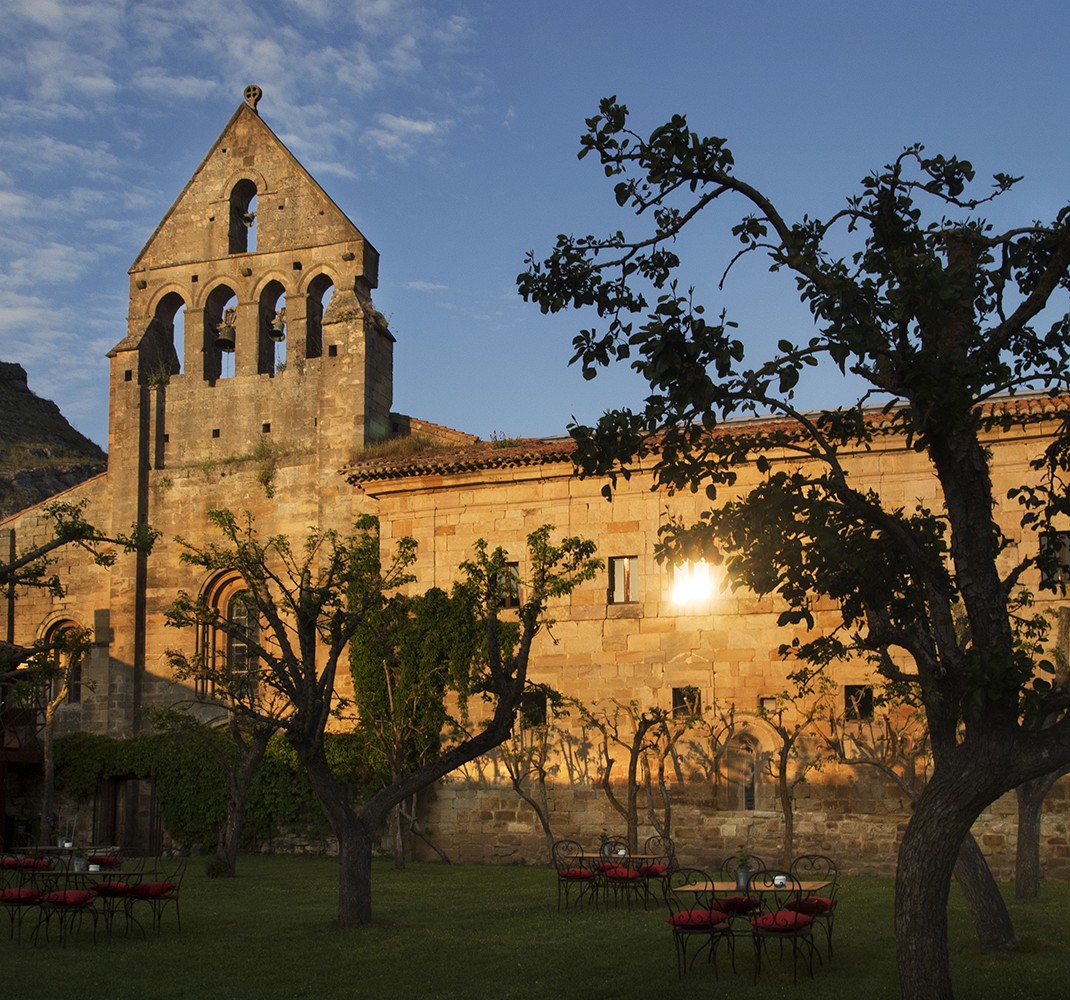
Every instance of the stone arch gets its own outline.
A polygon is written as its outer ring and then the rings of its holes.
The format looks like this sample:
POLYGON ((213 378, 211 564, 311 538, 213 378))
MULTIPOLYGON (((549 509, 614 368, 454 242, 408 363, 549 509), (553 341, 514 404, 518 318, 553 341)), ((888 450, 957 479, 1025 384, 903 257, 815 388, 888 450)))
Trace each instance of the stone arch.
POLYGON ((233 288, 225 283, 219 283, 207 294, 203 311, 202 349, 203 355, 203 380, 213 383, 219 379, 233 374, 233 356, 237 348, 237 297, 233 288), (224 355, 231 355, 228 374, 224 376, 224 355))
POLYGON ((229 191, 228 253, 233 254, 255 252, 257 241, 256 222, 258 191, 257 183, 248 177, 243 177, 235 182, 229 191))
POLYGON ((306 358, 320 358, 323 353, 323 329, 324 315, 335 292, 336 285, 332 276, 324 270, 311 277, 306 289, 306 358))
POLYGON ((764 753, 757 732, 745 726, 730 739, 725 755, 725 776, 726 808, 738 811, 755 811, 762 802, 761 776, 764 753))
MULTIPOLYGON (((185 331, 185 318, 187 303, 183 294, 172 289, 160 295, 154 307, 152 329, 157 342, 156 347, 160 376, 165 372, 169 375, 181 374, 183 370, 185 331)), ((157 373, 149 372, 150 377, 157 373)))
MULTIPOLYGON (((51 668, 48 693, 49 703, 60 693, 62 686, 66 686, 65 703, 69 705, 80 704, 82 699, 83 681, 82 670, 84 657, 72 655, 56 647, 48 653, 51 668)), ((66 612, 55 612, 47 617, 38 630, 38 638, 50 644, 60 641, 66 632, 82 632, 85 627, 66 612)))
POLYGON ((257 369, 259 373, 273 376, 285 368, 287 356, 286 336, 287 332, 286 307, 287 293, 282 281, 273 278, 265 283, 258 296, 258 342, 257 369))

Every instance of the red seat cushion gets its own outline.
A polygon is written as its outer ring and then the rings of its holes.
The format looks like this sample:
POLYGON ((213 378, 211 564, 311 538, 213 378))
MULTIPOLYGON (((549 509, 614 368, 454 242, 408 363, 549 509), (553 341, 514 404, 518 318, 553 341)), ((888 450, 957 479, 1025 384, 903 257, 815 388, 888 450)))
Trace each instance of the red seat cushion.
POLYGON ((665 921, 676 928, 698 929, 709 928, 728 921, 727 915, 719 910, 707 908, 695 908, 674 913, 665 921))
POLYGON ((763 914, 751 921, 752 927, 759 930, 776 933, 778 932, 791 933, 804 930, 812 925, 814 921, 812 916, 790 910, 779 910, 771 913, 763 914))
POLYGON ((575 868, 569 869, 559 870, 558 874, 559 878, 567 880, 586 880, 595 878, 595 872, 585 868, 575 868))
POLYGON ((0 903, 11 905, 21 905, 36 902, 40 896, 40 891, 29 887, 19 887, 0 890, 0 903))
POLYGON ((662 877, 667 874, 669 865, 657 863, 640 866, 639 871, 641 875, 648 877, 662 877))
POLYGON ((603 872, 604 877, 610 880, 630 881, 642 878, 638 870, 619 865, 606 868, 603 872))
POLYGON ((142 898, 157 898, 171 892, 177 888, 175 883, 163 881, 157 882, 145 882, 132 886, 130 891, 132 895, 142 898))
POLYGON ((73 889, 66 889, 48 893, 41 897, 40 902, 58 906, 78 907, 86 905, 95 898, 95 893, 89 890, 73 889))

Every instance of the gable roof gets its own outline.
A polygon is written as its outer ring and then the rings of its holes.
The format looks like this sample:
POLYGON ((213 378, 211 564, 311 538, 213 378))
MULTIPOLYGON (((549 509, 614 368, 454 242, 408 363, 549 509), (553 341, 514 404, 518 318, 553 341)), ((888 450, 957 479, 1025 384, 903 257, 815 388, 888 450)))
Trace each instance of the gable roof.
MULTIPOLYGON (((257 179, 258 206, 284 200, 291 203, 292 216, 316 218, 316 246, 360 240, 371 249, 364 236, 248 102, 243 100, 155 229, 129 269, 131 273, 143 268, 180 263, 200 257, 188 253, 189 240, 181 238, 183 232, 202 230, 215 219, 210 213, 222 211, 235 182, 243 176, 257 179)), ((258 246, 256 252, 272 251, 274 246, 258 246)))

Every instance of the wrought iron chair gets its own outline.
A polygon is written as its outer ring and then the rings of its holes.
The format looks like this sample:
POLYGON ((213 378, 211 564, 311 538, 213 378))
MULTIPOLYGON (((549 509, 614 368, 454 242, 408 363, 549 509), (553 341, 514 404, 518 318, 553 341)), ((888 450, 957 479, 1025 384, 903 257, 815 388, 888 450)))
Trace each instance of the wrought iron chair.
POLYGON ((17 931, 20 942, 22 925, 25 914, 32 909, 36 909, 42 891, 33 882, 29 868, 20 864, 17 856, 0 856, 0 907, 7 912, 10 924, 10 937, 15 940, 17 931))
POLYGON ((769 941, 777 941, 782 957, 785 943, 791 943, 793 962, 793 982, 797 982, 797 966, 800 949, 805 953, 809 975, 813 977, 813 958, 815 951, 812 933, 815 918, 788 907, 803 895, 798 879, 788 871, 766 870, 754 874, 750 881, 750 895, 761 897, 762 911, 750 918, 754 947, 755 963, 754 982, 758 981, 763 955, 767 953, 769 941))
POLYGON ((552 862, 556 870, 558 909, 560 910, 563 897, 567 910, 571 893, 575 890, 577 907, 581 909, 584 899, 592 900, 597 906, 599 883, 597 871, 584 862, 582 846, 574 840, 559 840, 552 846, 552 862))
POLYGON ((805 893, 795 900, 789 902, 789 908, 813 917, 819 926, 823 928, 826 939, 827 954, 830 960, 833 952, 832 941, 833 928, 838 900, 837 896, 838 868, 834 861, 825 855, 815 854, 806 854, 795 858, 791 865, 791 873, 801 882, 826 882, 830 884, 817 892, 805 893))
POLYGON ((657 900, 662 897, 662 886, 666 877, 679 866, 676 860, 674 843, 671 838, 656 835, 648 838, 643 845, 642 853, 647 858, 637 867, 644 880, 645 901, 657 900))
POLYGON ((37 900, 38 922, 33 933, 33 940, 36 947, 43 929, 47 941, 54 919, 58 927, 59 937, 61 944, 80 927, 86 914, 92 918, 94 941, 100 912, 95 908, 96 893, 77 884, 82 878, 81 870, 53 870, 36 868, 31 877, 41 892, 37 900), (72 875, 75 881, 70 881, 72 875))
POLYGON ((102 866, 99 877, 90 886, 98 895, 107 932, 111 933, 116 915, 122 911, 128 933, 132 924, 136 924, 145 937, 144 927, 133 917, 133 904, 136 886, 142 881, 141 872, 145 863, 145 858, 123 859, 121 866, 123 870, 122 877, 116 877, 108 872, 114 872, 117 866, 113 864, 107 867, 102 866))
POLYGON ((181 933, 181 925, 179 895, 188 859, 184 857, 158 859, 157 868, 164 874, 160 880, 143 880, 132 886, 130 891, 131 907, 130 914, 134 913, 138 903, 143 902, 151 909, 152 926, 156 934, 160 933, 162 917, 169 904, 174 904, 179 933, 181 933))
POLYGON ((666 921, 671 926, 677 963, 678 976, 682 978, 702 950, 709 948, 708 960, 713 966, 717 976, 716 952, 721 941, 727 941, 734 971, 734 944, 727 915, 717 908, 710 875, 703 870, 690 868, 677 868, 666 876, 662 883, 664 900, 668 910, 666 921), (698 947, 688 961, 688 947, 692 941, 699 941, 698 947))
MULTIPOLYGON (((737 876, 738 864, 738 855, 733 854, 723 860, 719 867, 719 881, 737 884, 737 891, 729 891, 718 895, 716 902, 717 907, 727 914, 731 922, 741 918, 748 918, 761 909, 761 901, 756 894, 749 893, 746 887, 740 888, 737 876)), ((765 870, 765 863, 755 855, 748 855, 750 869, 746 880, 748 885, 751 878, 754 874, 765 870)))
POLYGON ((629 909, 634 898, 638 902, 645 890, 645 880, 638 868, 629 861, 627 841, 622 840, 608 840, 602 849, 604 860, 599 860, 597 869, 607 904, 611 893, 615 903, 623 897, 629 909))

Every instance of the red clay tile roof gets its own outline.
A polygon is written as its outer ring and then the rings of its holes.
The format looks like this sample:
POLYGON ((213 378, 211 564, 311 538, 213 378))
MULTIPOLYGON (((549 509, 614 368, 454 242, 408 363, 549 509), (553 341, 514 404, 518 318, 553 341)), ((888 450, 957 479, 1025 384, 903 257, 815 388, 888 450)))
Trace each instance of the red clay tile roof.
MULTIPOLYGON (((417 455, 375 458, 354 462, 341 471, 351 484, 435 475, 446 475, 485 470, 526 467, 571 461, 576 445, 568 436, 494 441, 440 447, 417 455)), ((993 414, 1000 413, 1011 423, 1028 424, 1067 413, 1070 402, 1068 397, 1051 397, 1045 394, 1021 394, 992 400, 987 406, 993 414)), ((760 424, 763 431, 796 429, 798 425, 792 420, 780 417, 734 419, 719 426, 718 433, 743 433, 750 426, 760 424)), ((871 424, 887 423, 889 431, 895 430, 892 413, 885 413, 883 408, 875 407, 866 415, 871 424)))

